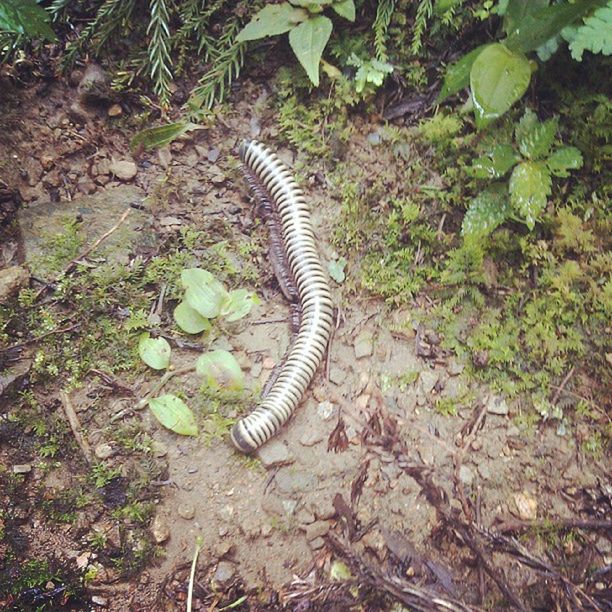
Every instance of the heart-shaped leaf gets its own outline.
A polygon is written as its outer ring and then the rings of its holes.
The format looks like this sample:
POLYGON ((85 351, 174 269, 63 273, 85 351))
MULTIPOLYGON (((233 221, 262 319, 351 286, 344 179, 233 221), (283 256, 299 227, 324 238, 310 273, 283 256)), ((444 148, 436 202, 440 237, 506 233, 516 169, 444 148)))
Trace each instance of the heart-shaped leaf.
POLYGON ((334 280, 339 284, 343 282, 346 277, 345 272, 345 268, 347 264, 347 260, 343 257, 339 259, 329 262, 328 267, 329 274, 333 280, 334 280))
POLYGON ((289 42, 297 58, 305 70, 312 83, 317 87, 319 84, 319 65, 322 54, 331 34, 333 26, 330 19, 322 15, 318 15, 300 24, 289 32, 289 42))
POLYGON ((238 391, 244 388, 245 378, 241 368, 234 356, 226 350, 214 350, 200 356, 196 363, 196 372, 204 378, 205 385, 214 389, 219 387, 229 390, 238 391))
POLYGON ((192 334, 197 334, 210 329, 211 325, 209 320, 201 316, 199 312, 194 309, 186 302, 182 302, 174 309, 174 318, 178 326, 187 333, 192 334))
POLYGON ((186 290, 185 295, 185 300, 191 308, 195 309, 203 318, 214 318, 218 316, 221 311, 222 304, 228 299, 228 293, 222 284, 209 272, 205 270, 195 268, 183 270, 181 277, 182 283, 186 290))
POLYGON ((148 403, 150 409, 153 414, 162 425, 168 429, 180 435, 193 436, 198 436, 198 429, 193 412, 190 409, 181 399, 171 394, 167 394, 158 398, 150 399, 148 403))
POLYGON ((163 338, 151 338, 147 332, 140 335, 138 350, 141 358, 149 367, 158 370, 166 369, 170 363, 171 348, 168 342, 163 338))
POLYGON ((227 300, 223 306, 221 314, 229 323, 240 319, 246 316, 250 311, 253 305, 260 302, 255 294, 244 289, 238 289, 230 292, 227 300))
POLYGON ((468 87, 470 83, 470 73, 475 60, 488 45, 481 45, 468 53, 455 63, 447 66, 444 79, 443 85, 436 99, 436 103, 439 103, 448 97, 468 87))
POLYGON ((292 29, 299 23, 308 18, 308 13, 303 9, 294 7, 287 3, 280 4, 269 4, 255 14, 251 21, 246 25, 236 38, 236 42, 244 42, 282 34, 292 29))
POLYGON ((354 0, 341 0, 332 4, 332 9, 339 15, 345 18, 351 22, 355 22, 356 13, 355 9, 354 0))

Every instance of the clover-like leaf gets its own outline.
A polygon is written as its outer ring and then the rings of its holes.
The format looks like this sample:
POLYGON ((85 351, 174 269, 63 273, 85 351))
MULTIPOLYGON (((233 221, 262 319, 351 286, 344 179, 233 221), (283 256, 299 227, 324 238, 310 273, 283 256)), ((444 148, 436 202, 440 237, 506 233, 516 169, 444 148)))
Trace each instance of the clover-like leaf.
POLYGON ((552 175, 559 177, 565 177, 569 176, 568 170, 572 170, 581 168, 583 164, 583 159, 580 150, 572 146, 566 146, 560 148, 553 152, 547 160, 546 164, 552 175))
POLYGON ((210 329, 211 325, 210 321, 189 305, 187 302, 183 301, 177 305, 174 311, 174 318, 178 326, 187 333, 192 334, 197 334, 210 329))
POLYGON ((549 152, 555 137, 558 125, 558 118, 553 118, 542 123, 538 121, 537 115, 530 109, 526 109, 515 130, 515 135, 521 154, 525 157, 535 160, 545 157, 549 152))
POLYGON ((163 338, 151 338, 148 331, 140 335, 138 349, 141 359, 150 367, 157 370, 165 369, 170 365, 171 348, 168 342, 163 338))
POLYGON ((158 421, 166 428, 178 434, 188 436, 198 436, 198 429, 193 412, 190 409, 181 399, 171 394, 168 394, 148 400, 149 408, 158 421))
POLYGON ((347 264, 347 260, 343 257, 339 259, 331 261, 328 265, 329 276, 339 284, 345 281, 346 276, 345 272, 345 268, 347 264))
POLYGON ((470 73, 470 83, 477 127, 484 127, 507 111, 518 100, 525 94, 531 78, 531 69, 528 59, 521 53, 512 51, 499 42, 485 48, 474 61, 470 73))
POLYGON ((551 176, 545 165, 540 162, 529 161, 517 165, 514 169, 509 182, 510 199, 512 207, 520 216, 529 228, 533 229, 538 218, 546 206, 547 198, 551 191, 551 176))
POLYGON ((229 323, 240 319, 246 316, 250 311, 253 305, 259 303, 259 300, 255 294, 245 289, 231 290, 228 297, 222 308, 221 314, 229 323))
POLYGON ((289 32, 289 42, 298 60, 305 70, 312 83, 317 87, 319 84, 319 65, 323 51, 328 41, 332 31, 333 26, 330 19, 322 15, 318 15, 303 22, 289 32))
POLYGON ((484 44, 474 49, 465 55, 459 60, 453 64, 447 66, 444 79, 443 85, 437 97, 435 102, 439 103, 448 97, 468 87, 470 83, 470 73, 473 65, 476 59, 485 48, 490 45, 484 44))
POLYGON ((191 308, 195 309, 203 318, 214 318, 218 316, 221 310, 223 304, 228 298, 228 293, 224 286, 208 271, 196 268, 183 270, 181 276, 181 280, 183 285, 186 290, 185 295, 185 300, 191 308))
POLYGON ((506 220, 510 214, 510 207, 508 201, 508 193, 505 185, 501 183, 496 183, 481 193, 472 200, 464 217, 462 225, 462 233, 464 237, 472 237, 485 236, 489 234, 506 220))
POLYGON ((204 378, 204 382, 206 386, 214 389, 219 388, 223 388, 229 390, 238 391, 244 388, 245 381, 245 377, 239 364, 234 356, 227 351, 218 349, 208 352, 200 356, 196 363, 196 372, 204 378))
POLYGON ((477 158, 473 163, 470 169, 473 176, 480 178, 499 178, 503 176, 512 168, 519 158, 511 145, 496 145, 487 155, 477 158))
POLYGON ((236 42, 244 42, 282 34, 289 31, 302 21, 308 18, 308 14, 305 10, 292 6, 288 3, 280 4, 269 4, 255 14, 251 20, 241 31, 236 38, 236 42))

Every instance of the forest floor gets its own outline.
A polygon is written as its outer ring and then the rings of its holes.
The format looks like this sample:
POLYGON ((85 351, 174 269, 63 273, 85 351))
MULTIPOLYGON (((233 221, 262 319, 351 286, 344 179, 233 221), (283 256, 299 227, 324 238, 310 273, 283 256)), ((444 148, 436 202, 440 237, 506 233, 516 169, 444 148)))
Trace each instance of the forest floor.
MULTIPOLYGON (((550 584, 588 598, 608 588, 603 576, 584 577, 585 567, 611 565, 611 540, 596 527, 609 513, 610 488, 605 459, 585 458, 572 437, 558 435, 553 423, 526 424, 521 407, 473 381, 458 358, 441 347, 435 332, 412 318, 411 307, 394 307, 358 288, 348 261, 346 283, 332 282, 338 320, 325 363, 290 423, 252 459, 238 454, 227 440, 228 425, 244 407, 201 396, 196 374, 174 377, 165 388, 195 405, 203 435, 184 438, 162 428, 147 409, 134 409, 160 377, 134 360, 138 336, 125 325, 142 309, 146 325, 171 340, 175 368, 190 364, 203 346, 228 349, 237 357, 255 394, 289 345, 288 311, 266 258, 266 235, 254 214, 248 189, 237 168, 237 146, 243 138, 256 138, 273 147, 296 172, 308 198, 324 265, 339 259, 331 237, 339 231, 339 196, 330 179, 335 162, 306 159, 300 151, 275 145, 279 132, 271 96, 264 86, 245 83, 230 106, 209 127, 191 132, 163 150, 130 155, 129 142, 137 128, 128 105, 113 112, 76 109, 77 89, 62 80, 12 92, 6 99, 0 174, 6 186, 0 267, 23 266, 5 294, 28 285, 36 290, 27 304, 21 297, 19 322, 9 322, 10 337, 0 353, 0 546, 0 605, 12 609, 101 607, 112 610, 184 609, 191 562, 198 542, 201 546, 194 585, 194 609, 334 609, 347 609, 357 602, 369 609, 391 609, 393 598, 412 605, 438 597, 469 608, 548 607, 550 584), (231 286, 254 289, 262 301, 240 324, 197 342, 172 329, 172 312, 177 298, 171 285, 182 266, 214 269, 231 286), (90 293, 92 313, 106 299, 96 269, 110 265, 115 270, 105 320, 89 320, 80 293, 90 293), (48 355, 65 343, 89 365, 71 379, 78 366, 54 362, 48 355), (85 442, 76 445, 66 414, 78 418, 85 442), (59 271, 72 278, 68 293, 57 293, 59 271), (8 213, 12 190, 18 190, 23 202, 8 213), (125 363, 110 374, 104 364, 122 359, 125 363), (85 251, 112 229, 110 236, 91 252, 85 251)), ((372 139, 380 124, 356 115, 353 133, 342 155, 344 163, 393 181, 394 153, 372 139)))

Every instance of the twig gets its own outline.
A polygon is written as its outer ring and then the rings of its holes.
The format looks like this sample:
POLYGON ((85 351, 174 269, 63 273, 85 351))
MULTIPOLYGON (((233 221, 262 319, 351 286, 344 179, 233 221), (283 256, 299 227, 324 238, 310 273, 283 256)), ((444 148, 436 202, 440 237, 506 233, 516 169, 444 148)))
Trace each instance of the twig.
POLYGON ((185 374, 195 370, 196 365, 186 366, 187 367, 167 371, 157 383, 142 399, 138 401, 134 408, 136 410, 141 410, 146 406, 148 401, 151 396, 157 394, 173 377, 185 374))
POLYGON ((91 450, 87 441, 83 437, 81 433, 81 425, 70 399, 68 395, 65 391, 61 390, 60 395, 61 402, 75 439, 80 448, 83 455, 87 463, 90 464, 92 459, 91 456, 91 450))
MULTIPOLYGON (((481 605, 484 601, 486 593, 485 588, 485 576, 483 566, 479 559, 478 562, 478 572, 479 594, 479 602, 481 605)), ((481 489, 479 486, 477 490, 476 505, 476 521, 477 525, 482 525, 482 502, 481 489)))
POLYGON ((554 406, 556 404, 567 383, 568 383, 575 371, 575 365, 569 371, 562 381, 560 385, 556 387, 556 391, 551 402, 554 406))
POLYGON ((5 348, 0 349, 1 352, 6 352, 32 344, 37 342, 42 339, 51 335, 56 334, 65 333, 73 330, 80 326, 80 323, 75 323, 71 325, 63 328, 52 330, 34 338, 29 339, 24 341, 20 343, 14 344, 5 348))
POLYGON ((544 529, 548 528, 565 529, 576 529, 612 531, 612 521, 608 520, 568 519, 557 518, 546 521, 540 520, 527 521, 527 520, 510 519, 505 521, 499 525, 496 525, 496 531, 503 534, 526 530, 527 529, 544 529))
POLYGON ((203 544, 202 536, 198 536, 196 540, 196 546, 190 572, 188 591, 187 604, 186 612, 191 612, 192 608, 193 592, 193 588, 195 577, 195 572, 198 558, 200 550, 203 544))

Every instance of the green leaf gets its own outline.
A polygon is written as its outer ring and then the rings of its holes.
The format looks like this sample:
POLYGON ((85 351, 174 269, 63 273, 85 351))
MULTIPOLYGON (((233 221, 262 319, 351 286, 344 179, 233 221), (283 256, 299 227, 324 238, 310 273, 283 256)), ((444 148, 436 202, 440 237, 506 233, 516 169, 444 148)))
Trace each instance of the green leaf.
POLYGON ((227 299, 222 308, 221 314, 229 323, 240 319, 246 316, 250 311, 253 305, 260 302, 255 294, 244 289, 238 289, 230 292, 227 299))
POLYGON ((331 34, 333 26, 331 20, 324 16, 317 16, 302 23, 292 30, 289 34, 289 42, 297 58, 305 70, 312 83, 317 87, 319 84, 319 65, 322 54, 331 34))
POLYGON ((561 32, 564 28, 602 4, 602 0, 583 0, 573 3, 560 3, 527 12, 506 39, 502 41, 509 49, 526 53, 533 51, 561 32))
POLYGON ((506 174, 514 165, 520 159, 511 145, 497 145, 486 155, 476 159, 470 169, 473 176, 486 179, 499 178, 506 174))
POLYGON ((481 193, 472 200, 464 217, 462 225, 462 235, 467 238, 474 237, 485 236, 489 234, 506 220, 510 214, 510 209, 508 201, 508 194, 506 185, 502 183, 497 183, 481 193))
POLYGON ((435 101, 438 104, 448 97, 455 94, 469 86, 470 82, 470 72, 475 60, 485 48, 490 45, 484 44, 474 49, 465 55, 457 62, 447 67, 442 88, 435 101))
POLYGON ((150 338, 149 333, 146 332, 140 335, 138 349, 141 359, 150 367, 157 370, 166 369, 170 363, 171 348, 168 342, 163 338, 150 338))
POLYGON ((548 4, 548 0, 509 0, 506 12, 504 18, 504 31, 508 34, 518 28, 525 17, 538 9, 545 8, 548 4))
POLYGON ((220 387, 229 390, 238 391, 244 388, 245 378, 241 368, 234 356, 226 350, 215 350, 204 354, 199 357, 196 363, 196 372, 204 378, 205 385, 211 388, 215 389, 220 387))
POLYGON ((220 314, 223 303, 228 299, 228 293, 222 284, 209 272, 198 268, 182 270, 181 278, 182 284, 186 290, 185 295, 185 300, 191 308, 195 309, 203 318, 212 318, 216 317, 220 314))
POLYGON ((150 409, 153 414, 162 425, 168 429, 180 435, 193 436, 198 436, 198 430, 194 415, 188 406, 179 398, 171 394, 167 394, 158 398, 150 399, 148 403, 150 409))
POLYGON ((336 560, 332 562, 330 569, 330 576, 331 580, 336 581, 345 581, 350 580, 354 578, 349 568, 343 561, 336 560))
POLYGON ((351 22, 355 22, 356 13, 355 9, 354 0, 341 0, 339 2, 335 2, 332 6, 332 9, 340 16, 345 18, 351 22))
POLYGON ((607 6, 598 9, 590 16, 585 19, 583 24, 573 29, 569 42, 569 47, 573 59, 581 61, 585 50, 595 53, 601 53, 608 56, 612 54, 612 1, 609 1, 607 6))
POLYGON ((485 126, 503 114, 519 99, 523 96, 529 84, 531 76, 531 70, 529 62, 524 55, 512 52, 500 43, 495 43, 483 50, 473 63, 470 75, 470 82, 476 117, 476 123, 479 128, 485 126))
POLYGON ((280 4, 269 4, 255 14, 251 21, 243 28, 236 38, 236 42, 244 42, 282 34, 289 31, 299 23, 308 18, 308 13, 302 9, 294 7, 287 3, 280 4))
POLYGON ((583 163, 583 159, 580 150, 575 147, 570 146, 566 146, 560 148, 553 152, 546 162, 548 168, 552 175, 560 177, 565 177, 569 176, 568 170, 578 169, 582 167, 583 163))
POLYGON ((549 152, 554 140, 558 125, 558 118, 548 120, 543 123, 539 122, 536 114, 530 109, 526 109, 515 130, 515 135, 521 154, 525 157, 536 160, 545 157, 549 152))
POLYGON ((517 165, 512 173, 509 184, 511 206, 521 217, 528 227, 532 230, 541 213, 545 208, 548 196, 551 192, 551 177, 545 165, 540 162, 529 161, 517 165))
POLYGON ((339 284, 345 281, 346 276, 345 273, 345 268, 347 264, 347 260, 343 257, 342 258, 329 262, 328 269, 330 277, 334 280, 339 284))
POLYGON ((56 40, 56 36, 48 23, 49 18, 49 14, 33 0, 0 0, 0 31, 6 31, 24 35, 30 38, 40 38, 52 41, 56 40))
POLYGON ((187 333, 192 334, 197 334, 211 329, 211 325, 209 320, 201 316, 199 312, 192 308, 188 303, 183 301, 177 305, 174 311, 174 318, 178 326, 187 333))
POLYGON ((131 141, 130 146, 133 149, 142 146, 147 150, 167 145, 182 135, 190 131, 204 128, 196 124, 188 122, 178 122, 143 130, 137 133, 131 141))

